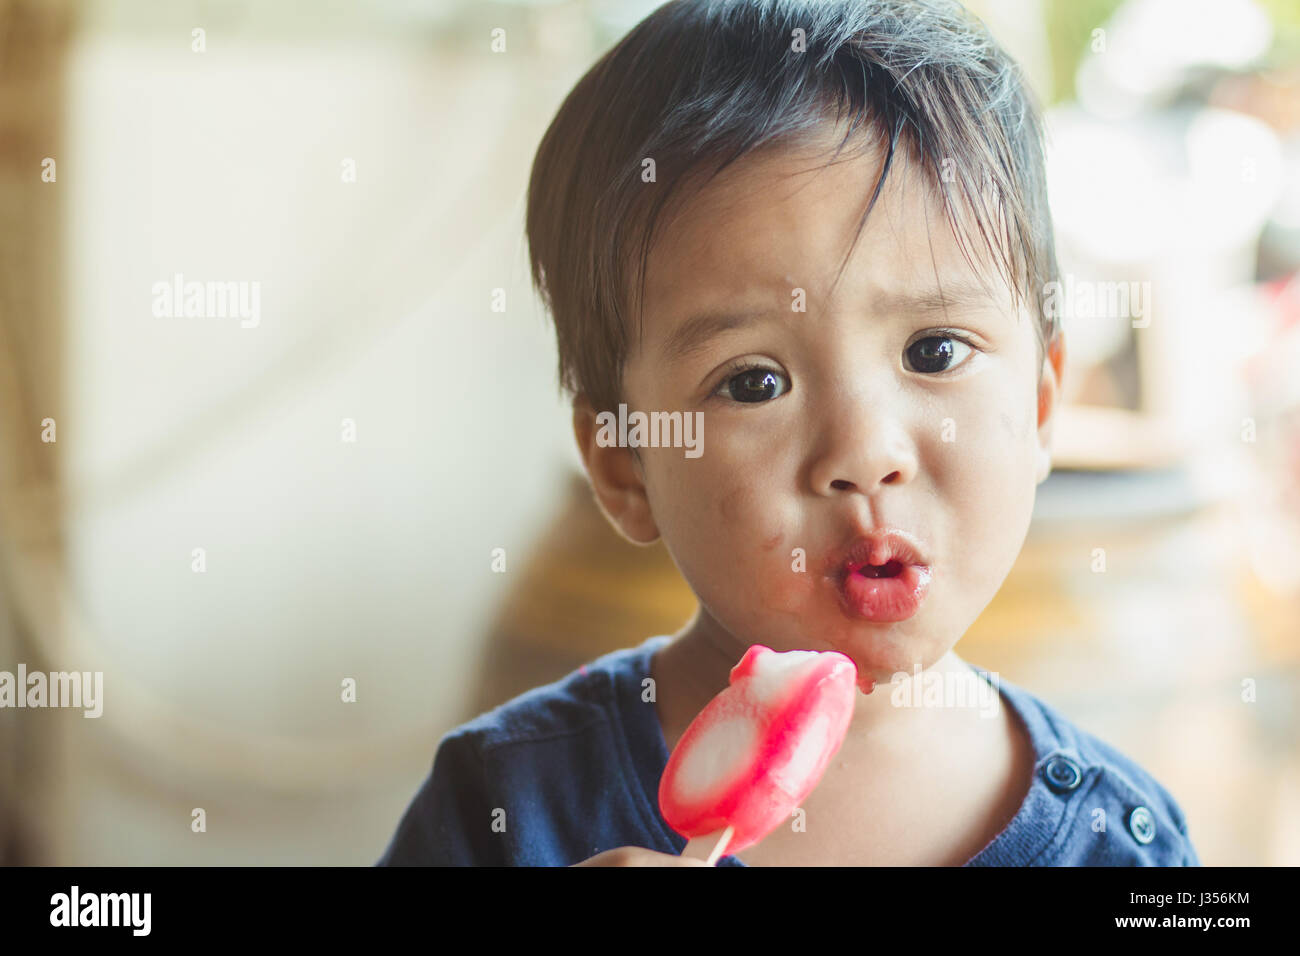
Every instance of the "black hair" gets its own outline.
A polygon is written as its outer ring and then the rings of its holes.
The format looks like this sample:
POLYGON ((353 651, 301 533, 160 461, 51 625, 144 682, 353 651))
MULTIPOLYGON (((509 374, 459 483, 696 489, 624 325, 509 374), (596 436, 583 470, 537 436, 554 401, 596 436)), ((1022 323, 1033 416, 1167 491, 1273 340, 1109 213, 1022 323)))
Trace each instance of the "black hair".
POLYGON ((1018 304, 1033 302, 1040 357, 1059 329, 1037 294, 1059 275, 1047 199, 1040 111, 1018 68, 980 21, 953 0, 672 0, 650 14, 592 66, 568 94, 539 145, 529 184, 526 218, 533 281, 556 324, 561 383, 573 396, 584 395, 598 412, 617 406, 631 315, 640 318, 647 260, 665 211, 755 149, 798 142, 831 122, 847 121, 847 130, 831 161, 852 141, 887 143, 884 165, 858 228, 861 233, 901 143, 929 174, 967 261, 971 261, 966 210, 1018 304), (655 181, 642 179, 645 159, 654 159, 655 181))

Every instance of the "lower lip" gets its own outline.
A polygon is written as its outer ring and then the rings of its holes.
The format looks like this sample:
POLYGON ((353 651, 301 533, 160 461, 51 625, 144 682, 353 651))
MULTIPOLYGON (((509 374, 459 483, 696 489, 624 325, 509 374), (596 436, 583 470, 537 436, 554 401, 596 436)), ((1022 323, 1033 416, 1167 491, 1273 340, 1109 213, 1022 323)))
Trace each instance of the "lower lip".
POLYGON ((854 572, 846 574, 840 587, 842 602, 847 611, 855 617, 878 622, 895 622, 905 620, 915 614, 927 593, 932 572, 928 566, 905 566, 897 576, 873 578, 854 572))

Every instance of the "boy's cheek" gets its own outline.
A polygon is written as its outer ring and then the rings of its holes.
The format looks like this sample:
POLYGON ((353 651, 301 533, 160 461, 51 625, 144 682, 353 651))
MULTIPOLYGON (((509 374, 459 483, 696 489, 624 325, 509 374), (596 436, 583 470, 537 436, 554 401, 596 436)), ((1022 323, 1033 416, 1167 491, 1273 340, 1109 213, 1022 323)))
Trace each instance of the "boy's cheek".
POLYGON ((718 485, 702 474, 702 482, 678 487, 684 499, 677 502, 669 531, 672 547, 697 580, 690 582, 721 591, 724 598, 727 592, 749 595, 749 601, 757 594, 774 609, 801 600, 808 590, 806 569, 812 566, 814 556, 807 553, 813 545, 799 539, 799 516, 790 512, 792 504, 779 501, 765 486, 744 481, 718 485))
MULTIPOLYGON (((765 609, 772 614, 788 613, 802 616, 812 609, 818 599, 818 577, 816 572, 810 568, 808 558, 802 555, 791 556, 792 547, 787 547, 774 554, 767 570, 763 587, 760 591, 765 609)), ((823 595, 829 597, 827 590, 823 595)))
POLYGON ((742 484, 723 493, 717 500, 716 509, 719 516, 726 522, 733 522, 739 520, 743 520, 752 507, 755 495, 754 490, 742 484))
POLYGON ((689 583, 710 592, 701 596, 720 610, 725 608, 738 619, 734 623, 750 627, 774 627, 780 630, 794 627, 797 634, 799 621, 814 608, 818 599, 819 585, 816 558, 808 542, 799 540, 797 534, 759 521, 754 527, 738 535, 734 529, 702 528, 698 540, 701 549, 697 562, 702 572, 689 583))

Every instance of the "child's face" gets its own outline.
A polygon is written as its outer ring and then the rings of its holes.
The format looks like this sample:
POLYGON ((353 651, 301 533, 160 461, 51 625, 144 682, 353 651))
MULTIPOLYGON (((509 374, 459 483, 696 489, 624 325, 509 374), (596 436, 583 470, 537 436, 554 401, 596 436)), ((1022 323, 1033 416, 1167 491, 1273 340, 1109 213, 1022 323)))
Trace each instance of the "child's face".
POLYGON ((1033 317, 1014 313, 1005 284, 989 279, 997 296, 928 310, 895 297, 935 295, 975 281, 936 199, 931 199, 900 148, 882 194, 831 299, 826 296, 881 168, 879 153, 816 170, 817 154, 783 151, 745 157, 689 203, 660 235, 648 265, 643 340, 633 338, 622 391, 630 410, 703 412, 702 455, 688 458, 681 448, 640 448, 640 464, 623 448, 598 448, 580 424, 589 470, 604 508, 631 539, 649 543, 659 534, 702 605, 697 625, 740 657, 747 645, 840 650, 857 662, 864 691, 898 672, 928 667, 949 651, 998 590, 1024 542, 1037 485, 1050 471, 1048 440, 1062 353, 1047 363, 1041 392, 1033 317), (910 618, 892 621, 866 620, 842 602, 842 551, 866 531, 896 527, 914 536, 932 573, 927 594, 910 618), (666 348, 695 315, 752 311, 754 320, 697 340, 682 354, 666 348), (956 337, 919 343, 950 328, 956 337), (736 376, 738 363, 761 368, 736 376), (801 288, 807 311, 794 311, 801 288))

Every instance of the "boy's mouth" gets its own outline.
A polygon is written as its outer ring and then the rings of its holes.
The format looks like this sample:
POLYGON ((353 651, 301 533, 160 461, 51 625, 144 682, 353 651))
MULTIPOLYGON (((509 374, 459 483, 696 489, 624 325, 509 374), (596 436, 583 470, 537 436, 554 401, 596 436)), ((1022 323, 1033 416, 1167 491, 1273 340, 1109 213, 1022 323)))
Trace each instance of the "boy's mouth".
POLYGON ((895 529, 884 529, 860 536, 831 559, 836 570, 832 573, 844 612, 854 619, 885 623, 905 620, 917 612, 927 593, 932 575, 923 546, 909 534, 895 529))
POLYGON ((895 577, 902 573, 903 564, 896 560, 891 560, 880 566, 868 564, 859 567, 855 573, 870 578, 895 577))

